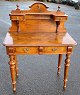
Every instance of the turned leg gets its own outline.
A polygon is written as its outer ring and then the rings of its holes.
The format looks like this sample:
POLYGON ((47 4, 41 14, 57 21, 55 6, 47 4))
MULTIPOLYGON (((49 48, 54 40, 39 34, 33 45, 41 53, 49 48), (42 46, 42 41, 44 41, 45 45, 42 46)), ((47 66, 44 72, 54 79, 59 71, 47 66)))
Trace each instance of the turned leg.
POLYGON ((17 56, 15 56, 15 60, 16 64, 15 63, 16 73, 17 78, 18 76, 18 67, 17 56))
POLYGON ((63 87, 65 91, 66 88, 67 80, 69 67, 70 65, 70 55, 72 51, 72 47, 68 47, 68 48, 65 61, 64 72, 64 86, 63 87))
POLYGON ((58 69, 57 74, 59 75, 60 74, 61 64, 62 58, 62 54, 59 54, 58 63, 58 69))
POLYGON ((16 74, 15 63, 16 65, 14 58, 15 60, 15 56, 13 55, 9 55, 10 60, 9 65, 10 65, 10 69, 12 81, 13 91, 16 91, 16 74))

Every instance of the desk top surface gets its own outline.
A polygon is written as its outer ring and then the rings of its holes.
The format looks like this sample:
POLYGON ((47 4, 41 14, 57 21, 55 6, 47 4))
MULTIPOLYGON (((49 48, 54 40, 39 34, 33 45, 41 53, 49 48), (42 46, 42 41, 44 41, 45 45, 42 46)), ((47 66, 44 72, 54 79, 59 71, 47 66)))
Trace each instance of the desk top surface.
POLYGON ((27 32, 29 33, 7 33, 7 34, 4 41, 3 45, 8 46, 72 46, 78 44, 74 41, 76 40, 72 40, 74 39, 67 33, 57 33, 59 34, 55 33, 45 33, 47 32, 42 33, 38 32, 40 33, 36 32, 38 33, 31 33, 27 32))

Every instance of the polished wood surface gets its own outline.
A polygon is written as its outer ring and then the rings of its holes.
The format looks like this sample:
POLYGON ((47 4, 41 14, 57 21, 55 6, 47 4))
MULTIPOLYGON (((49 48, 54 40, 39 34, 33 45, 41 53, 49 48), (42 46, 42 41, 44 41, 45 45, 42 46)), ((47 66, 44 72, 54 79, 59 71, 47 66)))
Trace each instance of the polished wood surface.
POLYGON ((45 33, 47 32, 43 33, 42 32, 36 33, 29 33, 31 32, 25 33, 20 33, 14 32, 16 33, 7 33, 7 35, 6 36, 3 44, 6 46, 64 46, 68 45, 66 46, 71 45, 73 46, 77 44, 76 43, 71 36, 67 33, 57 33, 59 34, 52 32, 54 33, 45 33))
POLYGON ((59 76, 60 72, 62 58, 62 54, 66 54, 65 64, 64 68, 64 89, 66 89, 67 79, 68 75, 68 71, 70 63, 70 56, 72 52, 73 48, 77 43, 76 42, 66 31, 65 25, 64 24, 68 17, 65 13, 60 11, 60 7, 58 7, 58 10, 54 12, 52 11, 48 11, 48 7, 44 4, 39 2, 37 3, 35 3, 30 6, 30 10, 21 10, 17 4, 17 10, 12 10, 10 14, 9 14, 11 22, 11 27, 9 28, 9 32, 7 33, 4 41, 3 44, 6 48, 6 51, 9 56, 10 60, 9 62, 11 75, 13 88, 13 91, 16 91, 16 81, 18 74, 18 66, 17 55, 20 54, 59 54, 58 63, 58 71, 57 73, 59 76))

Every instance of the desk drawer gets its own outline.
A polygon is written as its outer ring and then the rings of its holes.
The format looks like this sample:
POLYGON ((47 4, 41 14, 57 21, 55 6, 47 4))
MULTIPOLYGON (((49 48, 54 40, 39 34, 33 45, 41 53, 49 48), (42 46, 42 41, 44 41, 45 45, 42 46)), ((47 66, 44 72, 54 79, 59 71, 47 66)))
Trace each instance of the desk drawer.
POLYGON ((66 21, 67 19, 67 17, 54 17, 54 21, 66 21))
POLYGON ((56 46, 52 47, 45 47, 44 49, 44 53, 47 54, 65 54, 67 49, 67 47, 59 46, 58 47, 56 46))
POLYGON ((28 46, 30 47, 26 46, 28 47, 24 46, 22 46, 18 47, 20 46, 16 46, 14 47, 7 47, 7 53, 10 54, 65 54, 67 50, 67 47, 66 46, 62 47, 64 46, 50 46, 52 47, 48 46, 38 46, 40 47, 36 46, 32 47, 28 46))
POLYGON ((13 20, 22 20, 20 21, 24 20, 24 17, 22 16, 10 16, 10 19, 13 20))
POLYGON ((38 54, 38 47, 16 47, 16 53, 17 53, 20 54, 18 53, 23 54, 38 54))

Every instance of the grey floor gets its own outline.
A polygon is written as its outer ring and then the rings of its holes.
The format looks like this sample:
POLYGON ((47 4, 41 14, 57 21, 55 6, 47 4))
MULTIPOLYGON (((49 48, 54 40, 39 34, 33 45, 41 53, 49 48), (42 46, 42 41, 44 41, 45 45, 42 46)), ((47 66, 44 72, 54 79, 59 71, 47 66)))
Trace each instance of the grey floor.
MULTIPOLYGON (((8 62, 9 60, 7 55, 6 54, 6 50, 4 46, 2 45, 6 34, 7 33, 9 28, 11 24, 10 22, 9 15, 10 11, 16 8, 16 4, 18 3, 19 4, 21 9, 28 9, 28 6, 35 2, 34 1, 20 2, 12 2, 1 0, 0 3, 0 95, 80 95, 80 10, 75 10, 74 7, 63 5, 59 5, 61 6, 61 10, 68 14, 68 20, 65 25, 66 25, 67 31, 77 42, 78 44, 79 45, 75 46, 73 54, 71 56, 71 64, 69 70, 69 74, 68 78, 67 87, 66 91, 63 91, 63 89, 64 65, 65 55, 63 55, 62 65, 61 72, 60 76, 57 76, 57 63, 58 55, 23 55, 25 56, 21 55, 18 56, 19 70, 19 76, 17 80, 17 89, 15 93, 13 93, 12 89, 10 73, 8 62)), ((57 10, 57 8, 58 4, 44 2, 49 6, 49 10, 57 10)))

